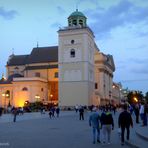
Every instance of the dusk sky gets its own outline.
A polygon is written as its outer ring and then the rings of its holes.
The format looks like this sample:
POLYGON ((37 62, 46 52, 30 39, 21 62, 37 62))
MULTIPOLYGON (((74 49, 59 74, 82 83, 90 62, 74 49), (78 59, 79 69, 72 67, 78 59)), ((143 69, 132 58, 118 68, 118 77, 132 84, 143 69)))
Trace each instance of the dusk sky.
POLYGON ((29 54, 33 48, 37 46, 37 40, 40 47, 58 45, 58 36, 57 32, 60 26, 61 27, 67 26, 67 19, 70 14, 78 8, 87 18, 87 22, 88 26, 92 29, 95 35, 95 40, 101 52, 113 55, 116 68, 114 75, 114 82, 121 82, 124 88, 128 88, 132 90, 140 90, 144 92, 144 93, 148 91, 148 0, 0 0, 0 76, 4 73, 5 75, 6 71, 5 66, 9 56, 14 50, 14 54, 17 55, 29 54))

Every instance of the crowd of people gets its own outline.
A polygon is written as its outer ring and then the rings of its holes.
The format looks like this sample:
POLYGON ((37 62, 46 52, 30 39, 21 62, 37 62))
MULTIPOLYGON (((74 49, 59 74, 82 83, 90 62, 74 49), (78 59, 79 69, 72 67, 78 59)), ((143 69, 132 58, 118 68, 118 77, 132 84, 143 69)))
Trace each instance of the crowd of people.
MULTIPOLYGON (((133 127, 133 122, 132 115, 134 118, 133 113, 135 116, 135 120, 137 124, 139 124, 141 120, 141 126, 147 126, 148 107, 147 103, 142 102, 139 104, 130 104, 126 102, 120 106, 111 105, 111 104, 101 106, 97 107, 93 105, 88 107, 88 109, 86 106, 76 105, 75 108, 75 112, 78 113, 79 113, 79 120, 84 120, 84 116, 85 110, 89 111, 91 112, 89 116, 89 126, 92 127, 93 143, 95 144, 96 142, 101 143, 106 143, 110 144, 111 142, 111 134, 113 129, 114 131, 114 116, 119 108, 122 108, 122 110, 120 110, 118 118, 118 129, 120 134, 121 140, 121 145, 124 145, 125 139, 125 132, 126 134, 126 140, 129 140, 130 138, 130 127, 133 127), (100 132, 102 135, 102 139, 100 139, 100 132), (102 132, 99 131, 102 130, 102 132)), ((59 117, 60 112, 60 108, 57 106, 50 106, 48 109, 48 110, 43 107, 40 108, 40 110, 41 114, 45 114, 45 111, 47 111, 50 119, 54 117, 59 117)), ((24 111, 23 108, 18 108, 12 107, 10 112, 14 115, 13 122, 16 122, 16 119, 17 115, 23 115, 24 111)), ((0 117, 2 114, 2 110, 0 107, 0 117)))
MULTIPOLYGON (((92 112, 89 118, 89 124, 92 128, 93 138, 93 142, 95 145, 96 141, 99 143, 100 143, 100 130, 102 130, 102 143, 106 143, 110 144, 111 136, 111 132, 114 128, 114 120, 112 114, 113 112, 115 115, 117 108, 118 107, 113 107, 115 106, 109 104, 109 105, 102 106, 98 108, 94 107, 91 110, 92 112), (100 111, 101 109, 101 113, 100 111)), ((122 108, 122 112, 120 109, 120 113, 118 119, 118 131, 120 135, 121 139, 121 145, 124 145, 125 139, 125 132, 126 134, 126 140, 129 140, 130 138, 130 127, 133 127, 133 122, 132 115, 135 114, 136 119, 135 119, 137 124, 139 124, 139 117, 140 117, 142 122, 141 126, 147 126, 148 107, 146 103, 142 102, 141 104, 133 104, 131 105, 127 103, 125 103, 120 106, 122 108)))

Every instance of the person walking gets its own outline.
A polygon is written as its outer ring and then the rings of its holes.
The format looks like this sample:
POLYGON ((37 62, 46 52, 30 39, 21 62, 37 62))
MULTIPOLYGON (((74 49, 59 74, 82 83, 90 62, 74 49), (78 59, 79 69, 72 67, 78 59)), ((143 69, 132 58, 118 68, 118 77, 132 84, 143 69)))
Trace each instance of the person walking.
POLYGON ((109 145, 111 141, 111 139, 110 141, 111 137, 111 132, 114 128, 114 121, 111 113, 108 108, 107 106, 103 112, 102 112, 100 120, 101 121, 101 125, 103 136, 103 142, 105 145, 106 141, 109 145))
POLYGON ((77 104, 75 107, 76 114, 78 112, 79 106, 77 104))
POLYGON ((125 128, 127 132, 126 136, 126 139, 129 140, 130 134, 130 126, 133 127, 133 121, 131 115, 127 110, 127 106, 125 103, 123 106, 123 111, 119 114, 118 121, 118 127, 121 128, 121 145, 125 145, 124 144, 125 139, 124 141, 125 128))
POLYGON ((14 108, 13 112, 14 118, 13 117, 13 122, 16 122, 16 116, 18 115, 18 111, 17 108, 14 108))
POLYGON ((140 109, 140 115, 142 123, 142 126, 144 126, 144 102, 141 102, 140 109))
POLYGON ((81 106, 79 110, 79 120, 84 120, 84 108, 81 106))
POLYGON ((50 120, 53 116, 52 113, 53 115, 52 108, 49 108, 49 116, 50 120))
POLYGON ((92 127, 93 137, 93 144, 97 143, 96 142, 96 138, 97 140, 97 142, 100 143, 100 127, 99 129, 100 116, 98 112, 97 113, 97 109, 95 106, 92 110, 92 112, 89 117, 89 126, 92 127), (96 137, 97 134, 97 139, 96 137))
POLYGON ((134 110, 136 118, 136 122, 138 125, 139 121, 139 104, 136 104, 134 110))
POLYGON ((2 116, 2 111, 3 111, 2 107, 0 107, 0 116, 2 116))
POLYGON ((56 110, 57 117, 59 117, 60 109, 61 108, 57 107, 56 110))
POLYGON ((142 125, 147 126, 147 118, 148 110, 148 106, 147 102, 145 102, 144 107, 144 117, 143 121, 144 119, 143 123, 145 123, 142 125))

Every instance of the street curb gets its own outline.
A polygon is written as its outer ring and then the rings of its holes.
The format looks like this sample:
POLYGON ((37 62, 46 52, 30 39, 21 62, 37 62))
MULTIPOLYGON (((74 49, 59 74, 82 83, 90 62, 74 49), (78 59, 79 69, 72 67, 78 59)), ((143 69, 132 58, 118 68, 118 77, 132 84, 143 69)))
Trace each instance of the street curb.
POLYGON ((130 146, 132 148, 141 148, 139 146, 128 141, 125 141, 126 145, 130 146))
POLYGON ((143 135, 137 131, 135 129, 135 131, 137 135, 138 136, 142 139, 146 141, 148 141, 148 137, 147 137, 143 135))

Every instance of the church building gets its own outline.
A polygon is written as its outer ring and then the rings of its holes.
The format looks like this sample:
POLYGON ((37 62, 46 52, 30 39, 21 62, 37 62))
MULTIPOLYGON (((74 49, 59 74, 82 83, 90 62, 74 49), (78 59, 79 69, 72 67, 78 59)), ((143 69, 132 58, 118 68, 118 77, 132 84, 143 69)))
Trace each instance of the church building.
POLYGON ((5 80, 4 75, 0 81, 0 106, 6 107, 10 105, 18 107, 22 107, 26 101, 33 102, 40 101, 44 103, 52 103, 59 106, 63 107, 79 105, 97 105, 117 102, 112 97, 113 75, 115 68, 114 61, 112 55, 102 53, 95 43, 94 34, 90 27, 87 24, 87 19, 85 15, 77 10, 68 17, 68 26, 58 29, 58 46, 41 47, 37 47, 33 48, 30 54, 26 55, 10 55, 6 65, 6 69, 7 73, 6 79, 5 80))

